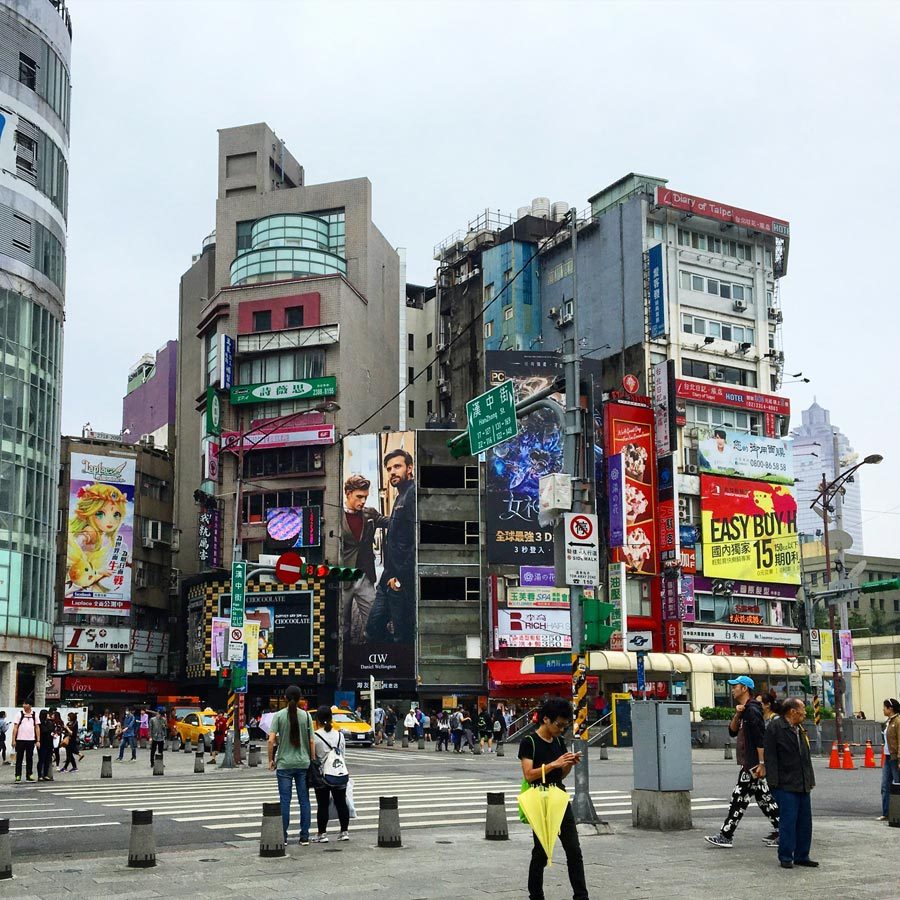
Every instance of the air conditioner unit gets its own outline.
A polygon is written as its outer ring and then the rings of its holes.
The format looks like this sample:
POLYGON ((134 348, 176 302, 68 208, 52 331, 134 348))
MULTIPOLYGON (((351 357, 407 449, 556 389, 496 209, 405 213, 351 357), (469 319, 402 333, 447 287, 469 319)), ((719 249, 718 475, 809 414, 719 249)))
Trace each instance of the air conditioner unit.
POLYGON ((782 311, 777 309, 773 307, 768 307, 767 314, 769 319, 779 323, 783 321, 783 316, 782 311))
POLYGON ((560 312, 559 308, 555 307, 551 307, 548 311, 548 318, 555 319, 559 316, 560 312))
POLYGON ((142 537, 142 547, 146 549, 151 549, 154 547, 155 543, 151 536, 148 534, 142 537))
POLYGON ((715 369, 710 369, 709 374, 709 379, 713 381, 720 381, 724 380, 725 376, 721 370, 715 369))
POLYGON ((742 312, 747 309, 747 305, 744 301, 740 300, 733 300, 733 310, 737 312, 742 312))
POLYGON ((688 509, 688 503, 687 498, 683 496, 679 496, 678 501, 679 513, 683 513, 686 514, 688 509))
POLYGON ((140 439, 140 443, 152 447, 155 445, 155 440, 152 434, 142 434, 140 439))
POLYGON ((684 470, 687 475, 696 475, 701 471, 697 467, 691 463, 690 463, 684 467, 684 470))

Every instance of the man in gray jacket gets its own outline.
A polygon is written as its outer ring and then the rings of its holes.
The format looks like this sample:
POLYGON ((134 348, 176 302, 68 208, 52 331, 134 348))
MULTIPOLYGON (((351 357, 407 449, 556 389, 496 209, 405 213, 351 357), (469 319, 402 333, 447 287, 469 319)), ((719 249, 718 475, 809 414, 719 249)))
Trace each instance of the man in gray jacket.
POLYGON ((778 852, 781 868, 818 867, 819 863, 809 858, 812 833, 810 793, 815 785, 815 778, 811 760, 809 739, 802 725, 806 715, 805 703, 797 698, 790 698, 783 703, 781 717, 772 720, 765 734, 764 743, 765 773, 770 786, 773 790, 780 810, 780 822, 778 852))

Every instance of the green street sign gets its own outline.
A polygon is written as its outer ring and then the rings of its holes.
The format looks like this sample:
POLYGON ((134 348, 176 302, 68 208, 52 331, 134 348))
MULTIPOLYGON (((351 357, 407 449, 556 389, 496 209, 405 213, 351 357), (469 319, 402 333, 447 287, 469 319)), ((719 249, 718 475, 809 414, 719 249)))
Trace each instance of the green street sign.
POLYGON ((235 561, 232 565, 230 625, 239 629, 244 626, 245 603, 246 573, 247 562, 243 561, 235 561))
POLYGON ((466 404, 470 450, 473 455, 480 453, 515 436, 518 432, 518 421, 516 416, 513 381, 506 380, 466 404))
POLYGON ((889 579, 862 583, 859 588, 861 593, 875 593, 900 589, 900 577, 893 579, 889 579))
POLYGON ((206 432, 207 435, 217 436, 221 435, 222 429, 221 402, 218 394, 214 387, 207 387, 206 400, 206 410, 205 414, 206 432))
POLYGON ((336 394, 336 375, 293 381, 285 381, 257 384, 233 386, 230 392, 230 403, 234 405, 304 398, 314 398, 332 396, 336 394))

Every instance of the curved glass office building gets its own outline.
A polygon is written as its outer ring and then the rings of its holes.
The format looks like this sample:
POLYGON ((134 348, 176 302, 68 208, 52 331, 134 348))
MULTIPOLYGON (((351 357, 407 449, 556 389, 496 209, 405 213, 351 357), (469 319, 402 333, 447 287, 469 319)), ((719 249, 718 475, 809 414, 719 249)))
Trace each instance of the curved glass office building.
POLYGON ((71 23, 64 0, 0 0, 0 359, 0 706, 12 707, 27 701, 42 705, 52 639, 59 438, 62 325, 64 308, 70 90, 71 23))

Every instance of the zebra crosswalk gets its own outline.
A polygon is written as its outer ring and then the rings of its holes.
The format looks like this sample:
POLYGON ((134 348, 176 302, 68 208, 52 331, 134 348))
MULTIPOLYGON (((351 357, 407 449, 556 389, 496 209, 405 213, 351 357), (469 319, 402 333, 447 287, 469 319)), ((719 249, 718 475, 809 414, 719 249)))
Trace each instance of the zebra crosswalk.
MULTIPOLYGON (((59 797, 77 800, 98 810, 99 817, 112 818, 135 809, 152 809, 156 818, 168 818, 182 827, 204 830, 210 839, 254 839, 260 836, 261 804, 278 800, 277 785, 271 772, 258 773, 243 773, 241 777, 219 777, 212 779, 132 782, 63 786, 41 789, 59 797)), ((401 828, 418 828, 484 824, 487 792, 504 792, 508 822, 517 821, 517 798, 520 788, 507 771, 492 778, 485 772, 481 778, 465 774, 418 774, 412 769, 398 775, 395 767, 391 775, 378 773, 354 775, 352 791, 357 815, 351 822, 352 831, 377 830, 380 796, 397 796, 401 828)), ((612 790, 591 791, 596 810, 603 819, 631 816, 631 798, 628 792, 612 790)), ((692 799, 692 811, 728 809, 728 802, 719 798, 699 797, 692 799)), ((292 801, 292 831, 300 819, 295 796, 292 801)))

